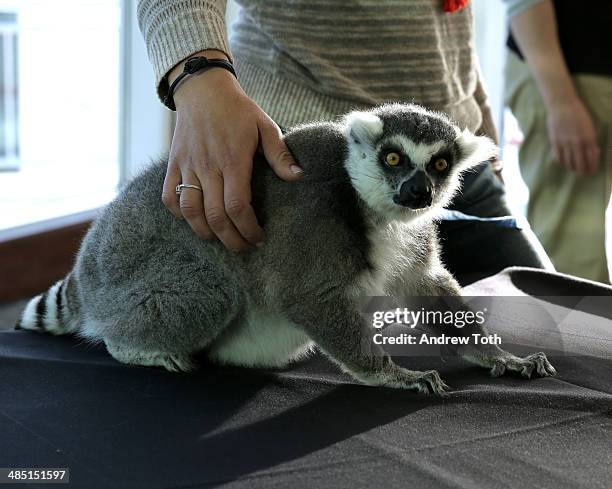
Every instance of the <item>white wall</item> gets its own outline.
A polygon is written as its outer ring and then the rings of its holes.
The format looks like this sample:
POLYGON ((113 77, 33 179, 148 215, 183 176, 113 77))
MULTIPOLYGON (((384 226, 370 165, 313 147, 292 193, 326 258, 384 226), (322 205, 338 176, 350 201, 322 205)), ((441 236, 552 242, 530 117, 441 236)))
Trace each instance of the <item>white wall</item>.
POLYGON ((149 62, 144 41, 137 24, 136 8, 137 0, 122 0, 123 18, 126 23, 122 28, 123 53, 121 85, 123 105, 121 109, 120 124, 121 151, 120 160, 120 178, 121 184, 135 174, 150 161, 169 151, 172 127, 172 114, 161 103, 157 97, 155 88, 156 82, 153 69, 149 62))
POLYGON ((240 8, 238 4, 237 4, 235 0, 228 0, 226 10, 226 23, 231 33, 231 24, 236 20, 240 8))
POLYGON ((496 124, 501 136, 504 104, 503 98, 504 82, 503 77, 505 58, 505 45, 507 34, 507 23, 504 4, 501 0, 474 0, 476 46, 481 65, 483 76, 496 124))

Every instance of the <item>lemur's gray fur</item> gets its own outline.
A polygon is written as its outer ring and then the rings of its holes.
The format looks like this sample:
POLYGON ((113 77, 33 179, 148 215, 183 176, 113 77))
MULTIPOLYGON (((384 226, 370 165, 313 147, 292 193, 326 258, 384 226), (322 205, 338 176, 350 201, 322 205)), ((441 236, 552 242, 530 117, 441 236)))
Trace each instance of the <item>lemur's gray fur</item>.
MULTIPOLYGON (((170 370, 190 370, 193 354, 203 351, 212 362, 253 367, 280 367, 307 354, 315 345, 357 379, 369 384, 441 393, 447 388, 436 371, 420 372, 402 369, 374 345, 364 347, 363 334, 368 327, 357 309, 358 296, 460 295, 460 287, 440 262, 433 216, 448 203, 459 185, 461 172, 495 154, 495 145, 488 139, 461 130, 444 116, 414 105, 391 104, 365 112, 352 112, 338 122, 313 123, 292 129, 284 139, 306 176, 290 184, 277 178, 261 155, 256 157, 253 174, 253 206, 266 234, 266 246, 241 255, 229 252, 218 242, 201 241, 184 221, 176 220, 160 201, 167 162, 156 163, 132 181, 95 221, 83 242, 73 271, 44 294, 31 300, 24 312, 18 327, 58 334, 76 332, 87 339, 104 341, 112 357, 129 364, 162 366, 170 370), (448 162, 448 169, 438 170, 432 166, 441 158, 448 162)), ((455 353, 500 375, 506 370, 543 376, 555 374, 543 352, 521 359, 494 346, 469 346, 455 353)))

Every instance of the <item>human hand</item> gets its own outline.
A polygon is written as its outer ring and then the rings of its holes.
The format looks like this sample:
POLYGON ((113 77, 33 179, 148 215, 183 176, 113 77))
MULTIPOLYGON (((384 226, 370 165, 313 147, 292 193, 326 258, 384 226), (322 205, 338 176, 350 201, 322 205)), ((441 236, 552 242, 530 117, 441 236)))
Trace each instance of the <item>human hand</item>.
POLYGON ((597 135, 591 115, 581 100, 577 98, 561 103, 553 104, 549 107, 548 120, 548 132, 552 147, 557 161, 570 170, 575 172, 579 175, 593 175, 598 171, 600 150, 597 140, 597 135))
MULTIPOLYGON (((257 221, 251 202, 251 176, 254 155, 259 146, 273 170, 282 180, 291 181, 299 178, 304 174, 294 161, 283 140, 279 127, 244 92, 233 75, 224 69, 213 68, 191 76, 180 84, 174 95, 177 111, 177 118, 162 196, 163 203, 178 218, 185 218, 195 233, 203 239, 217 238, 231 251, 243 251, 263 244, 264 234, 257 221), (199 186, 203 191, 185 187, 178 197, 174 190, 179 183, 199 186)), ((219 58, 222 53, 203 52, 204 56, 219 58)), ((183 70, 179 65, 170 76, 177 75, 183 70)))

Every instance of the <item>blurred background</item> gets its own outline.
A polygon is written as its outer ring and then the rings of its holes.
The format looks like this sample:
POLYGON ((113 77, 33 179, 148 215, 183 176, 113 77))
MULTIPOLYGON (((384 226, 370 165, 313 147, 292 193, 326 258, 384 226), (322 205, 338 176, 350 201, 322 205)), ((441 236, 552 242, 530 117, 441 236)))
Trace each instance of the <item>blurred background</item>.
MULTIPOLYGON (((99 208, 112 199, 120 187, 147 162, 168 151, 173 127, 172 115, 156 98, 154 77, 136 21, 136 0, 0 0, 0 303, 10 302, 44 289, 69 266, 81 236, 99 208)), ((503 104, 503 76, 507 23, 502 0, 475 0, 477 48, 503 147, 504 175, 512 205, 521 212, 525 209, 528 193, 518 171, 517 152, 522 137, 515 120, 503 104)), ((237 5, 230 0, 228 4, 228 26, 237 13, 237 5)))

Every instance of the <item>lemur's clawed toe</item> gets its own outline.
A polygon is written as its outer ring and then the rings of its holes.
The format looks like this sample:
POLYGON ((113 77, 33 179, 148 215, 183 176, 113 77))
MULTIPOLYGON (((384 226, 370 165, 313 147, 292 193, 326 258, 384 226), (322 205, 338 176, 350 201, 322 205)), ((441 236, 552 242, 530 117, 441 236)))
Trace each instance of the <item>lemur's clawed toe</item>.
POLYGON ((422 372, 421 378, 420 376, 415 383, 415 390, 424 394, 445 395, 450 388, 441 378, 438 372, 434 370, 422 372))
POLYGON ((513 372, 518 373, 524 378, 531 379, 534 372, 540 377, 552 376, 556 375, 556 370, 548 360, 546 356, 543 352, 539 352, 522 358, 509 354, 492 360, 493 364, 490 371, 491 376, 496 377, 503 375, 507 372, 513 372))
POLYGON ((445 395, 450 388, 441 378, 439 374, 436 370, 424 371, 425 372, 407 370, 393 365, 393 371, 382 374, 374 384, 387 387, 410 390, 422 394, 431 394, 440 396, 445 395))

